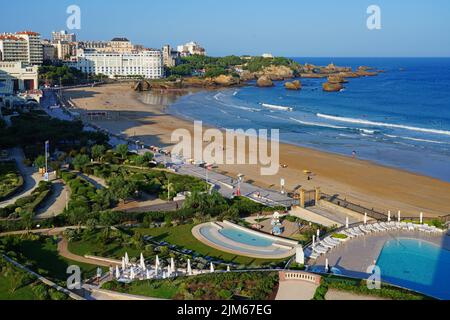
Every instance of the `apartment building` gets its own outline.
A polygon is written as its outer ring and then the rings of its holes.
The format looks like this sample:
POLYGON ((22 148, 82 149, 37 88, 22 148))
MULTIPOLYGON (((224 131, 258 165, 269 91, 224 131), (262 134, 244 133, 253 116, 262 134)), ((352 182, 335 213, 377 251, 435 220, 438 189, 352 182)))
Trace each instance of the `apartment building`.
POLYGON ((62 31, 54 32, 52 32, 52 42, 57 43, 61 41, 63 42, 67 42, 71 43, 72 42, 76 42, 76 35, 73 33, 68 33, 67 31, 63 30, 62 31))
POLYGON ((129 53, 111 52, 100 52, 93 50, 80 50, 76 58, 67 65, 86 73, 93 74, 102 74, 111 78, 126 78, 143 77, 149 79, 155 79, 162 78, 164 73, 163 66, 163 59, 161 51, 157 50, 147 49, 142 51, 129 53))
POLYGON ((2 34, 0 37, 0 61, 11 61, 28 62, 28 44, 26 40, 11 34, 2 34))
POLYGON ((179 45, 177 48, 177 51, 181 53, 180 54, 181 56, 200 55, 206 55, 206 50, 197 43, 195 42, 190 42, 183 45, 179 45))
POLYGON ((28 49, 28 63, 32 64, 33 65, 41 65, 43 62, 43 49, 41 41, 40 34, 35 32, 29 31, 24 31, 22 32, 17 32, 16 35, 18 37, 26 40, 27 41, 28 49))

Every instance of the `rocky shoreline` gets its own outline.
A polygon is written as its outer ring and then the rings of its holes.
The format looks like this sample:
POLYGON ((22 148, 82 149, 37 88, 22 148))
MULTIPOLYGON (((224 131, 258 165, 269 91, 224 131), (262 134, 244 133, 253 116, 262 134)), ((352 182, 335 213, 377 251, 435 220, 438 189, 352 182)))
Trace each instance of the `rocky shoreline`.
POLYGON ((271 65, 257 72, 251 72, 247 70, 242 70, 238 73, 227 75, 221 75, 211 78, 191 77, 187 77, 174 80, 144 80, 136 82, 132 88, 136 91, 165 90, 198 88, 209 89, 215 89, 229 87, 246 86, 251 81, 256 81, 256 86, 263 88, 274 86, 275 81, 295 80, 291 82, 286 82, 284 87, 288 90, 301 90, 302 86, 301 79, 327 79, 323 84, 323 91, 328 92, 337 92, 344 89, 344 84, 348 82, 348 79, 375 76, 384 71, 375 70, 371 67, 361 66, 354 70, 350 67, 341 67, 330 64, 325 67, 317 66, 309 64, 295 66, 271 65))

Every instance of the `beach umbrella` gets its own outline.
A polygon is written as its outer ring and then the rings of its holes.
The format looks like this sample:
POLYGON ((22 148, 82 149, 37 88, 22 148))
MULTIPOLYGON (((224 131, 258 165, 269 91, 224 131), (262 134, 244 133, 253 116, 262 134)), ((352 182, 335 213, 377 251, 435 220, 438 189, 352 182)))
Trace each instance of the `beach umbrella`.
POLYGON ((423 224, 423 212, 421 212, 420 215, 420 224, 423 224))
POLYGON ((365 212, 364 219, 364 224, 367 224, 367 212, 365 212))
POLYGON ((312 246, 315 247, 315 235, 313 235, 312 240, 312 246))
POLYGON ((166 272, 164 271, 163 270, 162 278, 165 279, 167 278, 166 272))
POLYGON ((158 255, 156 256, 155 265, 155 270, 158 270, 160 266, 160 263, 158 255))
POLYGON ((401 211, 398 211, 398 222, 401 222, 401 211))
POLYGON ((192 275, 192 271, 190 258, 189 260, 188 258, 187 265, 187 275, 190 276, 192 275))
POLYGON ((228 264, 227 268, 227 272, 230 272, 231 270, 230 266, 228 264))
POLYGON ((388 211, 388 222, 391 222, 391 211, 388 211))
POLYGON ((348 230, 349 226, 349 219, 350 218, 346 217, 346 227, 348 230))
POLYGON ((125 271, 126 267, 125 263, 125 259, 126 258, 122 257, 122 270, 125 271))
POLYGON ((302 245, 298 245, 296 249, 296 263, 300 265, 304 265, 305 261, 304 255, 304 251, 302 245))
POLYGON ((134 280, 135 276, 135 274, 134 267, 131 267, 130 275, 130 279, 133 280, 134 280))
POLYGON ((320 233, 320 229, 317 229, 317 238, 319 241, 320 233))
POLYGON ((325 272, 328 273, 329 271, 329 262, 328 258, 326 258, 325 263, 325 272))
POLYGON ((213 273, 215 272, 214 264, 211 262, 210 267, 210 272, 213 273))
POLYGON ((167 277, 171 277, 172 273, 171 267, 169 266, 167 266, 167 277))
POLYGON ((146 270, 146 278, 147 280, 151 279, 150 270, 146 270))
POLYGON ((127 251, 125 254, 125 259, 124 257, 125 261, 125 266, 128 267, 129 263, 129 257, 127 251))
POLYGON ((118 280, 120 277, 120 273, 119 266, 116 266, 115 275, 118 280))
POLYGON ((143 270, 147 269, 146 268, 145 261, 143 254, 141 252, 140 259, 140 266, 142 269, 143 270))
POLYGON ((170 269, 171 267, 171 272, 174 272, 175 274, 176 270, 174 258, 171 258, 171 262, 170 269))

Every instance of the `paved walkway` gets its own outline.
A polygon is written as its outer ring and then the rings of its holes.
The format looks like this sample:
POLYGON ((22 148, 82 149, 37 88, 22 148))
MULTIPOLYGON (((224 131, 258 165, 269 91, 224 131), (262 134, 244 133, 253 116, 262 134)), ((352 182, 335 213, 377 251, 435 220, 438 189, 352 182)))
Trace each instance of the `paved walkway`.
POLYGON ((306 209, 300 208, 296 207, 298 208, 293 208, 289 213, 289 214, 298 218, 318 224, 328 227, 329 227, 337 225, 338 226, 342 226, 341 224, 336 221, 329 218, 321 214, 319 214, 310 210, 311 208, 306 209))
POLYGON ((82 173, 76 172, 78 176, 92 184, 95 188, 99 190, 107 188, 107 184, 105 180, 101 178, 91 175, 87 175, 82 173))
POLYGON ((12 198, 4 201, 0 202, 0 208, 3 208, 9 205, 13 204, 20 198, 30 195, 38 185, 38 184, 42 179, 41 175, 35 171, 35 169, 31 167, 26 167, 23 163, 25 157, 22 150, 18 148, 15 148, 10 151, 11 158, 15 159, 17 164, 18 169, 24 179, 24 186, 23 190, 12 198))
POLYGON ((325 300, 339 300, 337 301, 349 300, 353 301, 360 300, 391 300, 389 299, 372 296, 359 295, 349 292, 340 291, 332 289, 329 289, 326 295, 325 296, 325 300))
MULTIPOLYGON (((215 189, 221 193, 225 198, 232 198, 237 186, 237 177, 233 178, 223 174, 213 171, 209 171, 201 167, 189 164, 183 164, 178 169, 177 173, 196 177, 201 179, 206 180, 206 175, 208 175, 208 182, 215 185, 215 189)), ((241 185, 241 194, 246 197, 255 201, 271 207, 276 206, 285 206, 290 207, 294 200, 276 191, 258 187, 249 183, 243 182, 241 185)), ((170 157, 159 154, 155 154, 155 160, 161 163, 170 163, 173 161, 170 157)))
POLYGON ((41 207, 37 212, 34 218, 38 220, 45 219, 55 217, 61 214, 64 210, 66 205, 66 201, 70 198, 70 190, 62 181, 58 181, 53 183, 51 196, 47 200, 45 206, 41 207))
POLYGON ((106 262, 94 259, 92 259, 77 255, 70 252, 68 248, 68 240, 63 237, 62 236, 59 240, 58 245, 58 251, 59 255, 68 259, 74 261, 82 263, 94 265, 99 266, 108 267, 112 266, 110 262, 106 262))
POLYGON ((288 281, 280 281, 279 286, 278 292, 275 300, 312 300, 317 289, 318 285, 310 282, 294 280, 290 280, 288 281))

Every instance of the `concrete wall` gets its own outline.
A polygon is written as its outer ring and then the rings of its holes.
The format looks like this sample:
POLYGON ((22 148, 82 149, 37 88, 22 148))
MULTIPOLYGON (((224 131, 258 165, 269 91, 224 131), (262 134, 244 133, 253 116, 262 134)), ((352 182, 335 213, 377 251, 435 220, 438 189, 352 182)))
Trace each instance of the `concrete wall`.
POLYGON ((279 276, 280 282, 283 281, 295 280, 308 282, 320 285, 321 280, 321 276, 314 274, 309 273, 300 271, 280 271, 279 276))
MULTIPOLYGON (((324 200, 320 200, 318 206, 319 204, 319 207, 323 208, 332 212, 338 212, 344 215, 355 218, 356 219, 360 222, 364 222, 364 215, 361 214, 346 208, 344 208, 328 201, 324 200)), ((368 217, 368 220, 370 220, 370 217, 368 217)))
POLYGON ((291 215, 304 220, 319 224, 328 227, 335 226, 333 225, 341 226, 339 223, 330 219, 303 208, 299 207, 295 207, 288 213, 291 215))

